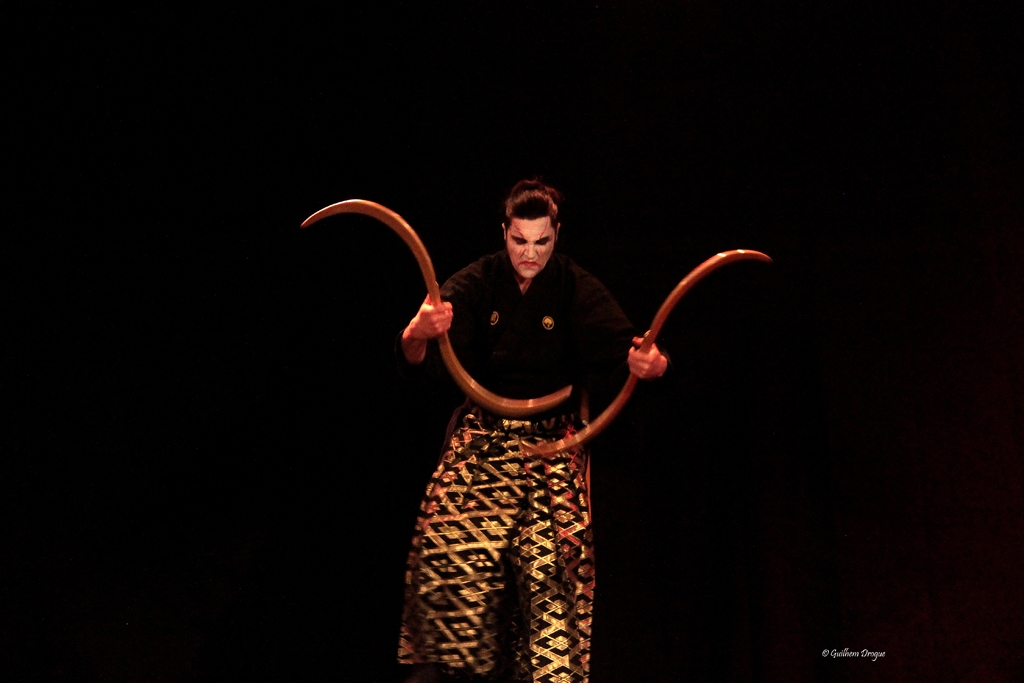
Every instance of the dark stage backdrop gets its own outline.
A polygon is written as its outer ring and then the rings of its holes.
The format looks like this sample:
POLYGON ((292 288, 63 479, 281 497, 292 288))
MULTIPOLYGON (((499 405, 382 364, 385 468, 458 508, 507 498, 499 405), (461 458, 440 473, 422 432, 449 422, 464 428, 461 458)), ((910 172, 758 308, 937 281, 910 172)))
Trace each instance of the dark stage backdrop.
POLYGON ((325 204, 357 196, 400 212, 422 234, 441 278, 500 246, 500 200, 515 180, 538 174, 565 190, 563 249, 606 284, 641 328, 680 277, 716 251, 746 247, 771 254, 774 265, 743 263, 715 273, 680 304, 663 333, 676 364, 673 381, 641 393, 592 450, 598 576, 593 681, 1020 681, 1024 675, 1024 572, 1022 280, 1020 21, 975 2, 894 9, 885 3, 599 3, 371 3, 319 12, 236 3, 195 11, 166 2, 119 9, 42 2, 29 13, 5 3, 6 290, 0 630, 0 679, 15 681, 398 681, 394 659, 405 555, 415 511, 457 395, 448 387, 409 388, 393 375, 392 341, 425 295, 413 258, 394 235, 369 219, 343 216, 300 232, 298 223, 325 204))

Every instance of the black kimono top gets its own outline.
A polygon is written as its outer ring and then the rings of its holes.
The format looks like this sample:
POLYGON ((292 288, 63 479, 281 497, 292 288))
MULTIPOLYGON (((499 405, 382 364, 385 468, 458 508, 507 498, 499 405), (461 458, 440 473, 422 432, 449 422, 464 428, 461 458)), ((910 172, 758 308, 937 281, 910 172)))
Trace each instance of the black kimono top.
MULTIPOLYGON (((506 250, 480 259, 452 276, 441 288, 442 299, 452 303, 453 317, 449 337, 458 358, 470 375, 486 388, 502 396, 515 399, 538 398, 572 383, 574 390, 570 405, 563 404, 550 413, 567 414, 577 410, 580 389, 588 391, 598 405, 611 399, 629 374, 626 361, 636 330, 604 286, 596 278, 562 254, 554 252, 543 270, 533 279, 525 294, 521 292, 506 250)), ((429 343, 426 361, 419 366, 409 366, 400 349, 400 339, 395 351, 403 374, 446 374, 436 342, 429 343)))

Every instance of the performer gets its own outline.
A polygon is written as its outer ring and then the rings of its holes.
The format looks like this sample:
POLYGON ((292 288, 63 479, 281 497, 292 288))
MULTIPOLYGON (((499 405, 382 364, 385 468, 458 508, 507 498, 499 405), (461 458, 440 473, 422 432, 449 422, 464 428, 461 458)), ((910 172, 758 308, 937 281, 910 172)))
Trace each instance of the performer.
POLYGON ((534 398, 573 384, 571 399, 551 411, 520 420, 497 417, 468 402, 454 414, 445 448, 422 501, 409 557, 399 651, 399 662, 418 665, 409 681, 429 682, 456 674, 467 679, 583 683, 588 680, 594 571, 587 484, 587 452, 582 448, 542 458, 524 455, 520 444, 560 439, 578 427, 583 393, 604 394, 621 384, 626 368, 642 380, 663 376, 669 361, 655 345, 642 354, 634 328, 600 281, 557 252, 559 191, 535 179, 516 183, 505 202, 504 251, 483 258, 452 276, 441 289, 443 303, 435 308, 427 298, 397 340, 396 357, 406 375, 442 372, 436 344, 430 341, 447 332, 463 366, 486 388, 509 398, 534 398))

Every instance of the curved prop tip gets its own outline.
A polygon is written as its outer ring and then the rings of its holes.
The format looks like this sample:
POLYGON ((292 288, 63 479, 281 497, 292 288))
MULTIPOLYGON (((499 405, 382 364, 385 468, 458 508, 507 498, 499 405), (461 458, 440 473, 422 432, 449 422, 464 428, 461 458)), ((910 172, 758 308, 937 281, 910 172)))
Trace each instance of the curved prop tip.
POLYGON ((373 203, 366 200, 354 199, 350 199, 330 205, 319 210, 310 216, 301 223, 301 228, 306 228, 324 218, 338 214, 349 213, 367 213, 376 217, 376 212, 372 213, 365 210, 368 205, 373 203))
POLYGON ((725 252, 721 252, 715 255, 720 258, 738 255, 743 258, 736 260, 746 260, 746 259, 762 261, 763 262, 772 263, 773 259, 766 254, 755 250, 739 249, 725 252))

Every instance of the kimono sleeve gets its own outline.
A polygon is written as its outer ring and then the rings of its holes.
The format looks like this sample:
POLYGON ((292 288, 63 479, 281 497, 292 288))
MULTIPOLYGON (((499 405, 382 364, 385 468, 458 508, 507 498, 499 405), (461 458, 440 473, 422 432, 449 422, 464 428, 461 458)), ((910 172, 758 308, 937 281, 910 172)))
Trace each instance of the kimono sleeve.
POLYGON ((579 268, 577 275, 572 305, 573 337, 572 343, 575 362, 582 386, 591 395, 592 405, 603 406, 611 400, 628 375, 627 357, 637 331, 613 297, 597 278, 579 268))

